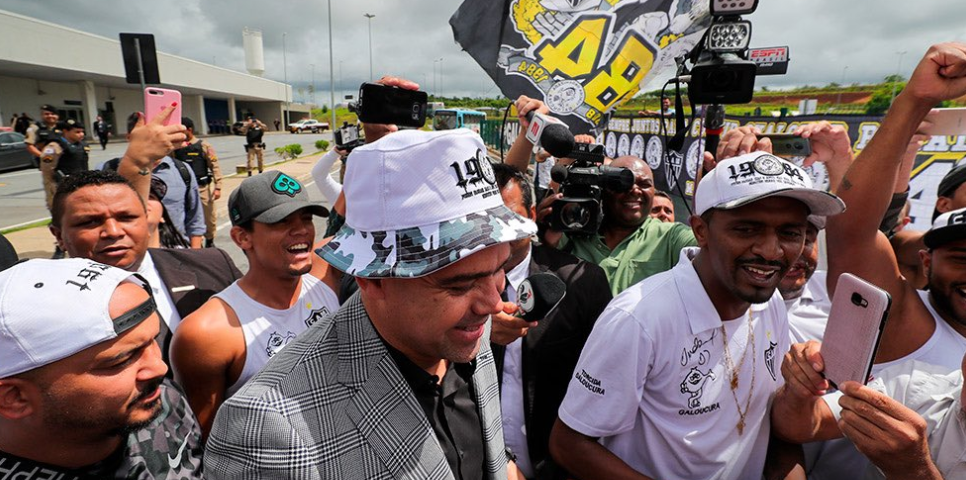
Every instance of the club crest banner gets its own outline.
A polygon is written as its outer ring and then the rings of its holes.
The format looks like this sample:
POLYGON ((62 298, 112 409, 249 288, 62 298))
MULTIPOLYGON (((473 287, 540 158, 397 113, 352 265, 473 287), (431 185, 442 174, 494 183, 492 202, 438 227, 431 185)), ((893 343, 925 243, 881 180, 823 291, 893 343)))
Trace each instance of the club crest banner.
POLYGON ((466 0, 450 20, 456 41, 479 63, 507 97, 512 99, 525 95, 543 100, 555 116, 566 122, 574 133, 599 132, 611 111, 632 97, 666 66, 674 65, 674 58, 686 54, 699 41, 710 22, 709 1, 700 0, 466 0))
MULTIPOLYGON (((652 169, 656 187, 680 199, 693 197, 698 166, 704 150, 704 141, 698 139, 699 129, 697 125, 690 132, 681 152, 668 151, 662 135, 672 136, 675 132, 674 121, 664 120, 663 131, 661 118, 654 117, 614 118, 609 119, 602 133, 598 135, 597 141, 605 146, 606 155, 611 158, 627 155, 633 155, 645 160, 652 169)), ((925 230, 930 229, 938 184, 946 173, 966 157, 966 136, 935 136, 921 147, 911 174, 909 195, 912 221, 907 228, 925 230)), ((726 116, 725 131, 741 126, 752 125, 767 133, 790 133, 800 125, 824 119, 848 130, 855 154, 860 153, 878 130, 882 116, 811 115, 786 118, 726 116)), ((806 168, 817 187, 828 189, 828 177, 823 165, 817 164, 806 168)))

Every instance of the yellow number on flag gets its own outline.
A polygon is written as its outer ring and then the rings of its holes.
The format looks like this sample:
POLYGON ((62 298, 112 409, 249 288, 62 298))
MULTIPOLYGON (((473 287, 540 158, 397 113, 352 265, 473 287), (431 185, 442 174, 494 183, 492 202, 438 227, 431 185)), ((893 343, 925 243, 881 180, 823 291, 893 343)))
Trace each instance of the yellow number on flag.
POLYGON ((640 82, 653 65, 654 59, 654 53, 637 34, 632 34, 626 38, 608 66, 603 69, 585 86, 586 98, 585 103, 601 111, 606 111, 617 102, 629 94, 638 91, 640 82))
POLYGON ((586 16, 579 21, 574 23, 556 43, 550 42, 541 47, 537 52, 541 64, 548 72, 561 74, 570 78, 574 78, 586 75, 592 72, 598 60, 603 42, 602 38, 610 20, 606 17, 586 16))

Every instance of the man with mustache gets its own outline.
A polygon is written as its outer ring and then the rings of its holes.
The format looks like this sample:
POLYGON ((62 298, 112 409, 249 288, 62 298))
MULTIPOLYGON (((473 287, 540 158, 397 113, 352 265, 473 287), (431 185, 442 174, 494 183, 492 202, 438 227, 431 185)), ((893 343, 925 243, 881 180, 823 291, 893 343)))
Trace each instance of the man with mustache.
MULTIPOLYGON (((849 211, 840 217, 829 220, 827 235, 829 250, 829 289, 833 291, 838 274, 850 272, 882 288, 891 295, 892 305, 885 325, 872 372, 875 377, 890 366, 917 361, 957 369, 966 347, 966 271, 963 267, 966 244, 966 209, 952 210, 939 216, 924 237, 925 249, 918 254, 928 278, 928 290, 918 290, 910 280, 901 275, 896 256, 887 238, 879 229, 879 221, 888 208, 893 189, 882 187, 896 182, 916 131, 931 109, 939 102, 966 94, 966 44, 948 43, 932 46, 916 68, 908 84, 896 99, 877 133, 851 166, 838 191, 849 206, 849 211)), ((783 369, 787 382, 776 398, 772 414, 777 434, 783 439, 799 443, 841 437, 843 433, 835 415, 848 401, 838 392, 824 396, 829 385, 820 375, 822 364, 814 343, 795 344, 784 361, 791 367, 783 369)), ((880 442, 890 442, 890 432, 882 432, 880 442)), ((860 452, 868 452, 857 442, 860 452)), ((894 478, 913 478, 899 475, 894 478)))
POLYGON ((250 267, 243 277, 215 295, 195 312, 184 319, 174 335, 171 347, 171 357, 175 378, 183 387, 205 435, 209 432, 216 413, 221 404, 238 390, 293 339, 323 317, 339 308, 335 281, 330 285, 310 274, 314 260, 322 262, 311 252, 315 236, 314 216, 328 216, 327 208, 311 202, 308 193, 298 181, 276 170, 246 178, 230 195, 228 206, 232 224, 231 236, 236 245, 244 251, 250 267))
POLYGON ((162 381, 167 370, 155 340, 161 323, 149 287, 141 276, 87 259, 61 260, 29 260, 0 273, 0 470, 5 478, 132 478, 177 479, 201 478, 201 442, 199 426, 178 389, 162 381))
POLYGON ((780 357, 789 347, 789 333, 785 307, 776 287, 803 250, 808 215, 837 215, 845 206, 836 196, 813 188, 805 170, 761 150, 720 161, 698 184, 691 226, 700 248, 684 249, 677 266, 628 288, 611 302, 596 323, 579 360, 551 436, 552 457, 577 478, 641 479, 656 478, 702 478, 711 479, 758 478, 763 473, 770 430, 767 411, 775 391, 781 384, 780 357))
POLYGON ((431 132, 408 130, 395 132, 353 150, 344 181, 345 225, 318 253, 334 267, 354 277, 360 289, 335 314, 324 318, 285 347, 266 367, 221 406, 208 440, 205 465, 208 478, 238 480, 267 478, 328 479, 418 478, 423 479, 506 479, 509 465, 502 432, 497 374, 488 340, 491 315, 501 312, 506 267, 511 256, 509 243, 534 234, 536 225, 505 207, 481 137, 468 129, 431 132))

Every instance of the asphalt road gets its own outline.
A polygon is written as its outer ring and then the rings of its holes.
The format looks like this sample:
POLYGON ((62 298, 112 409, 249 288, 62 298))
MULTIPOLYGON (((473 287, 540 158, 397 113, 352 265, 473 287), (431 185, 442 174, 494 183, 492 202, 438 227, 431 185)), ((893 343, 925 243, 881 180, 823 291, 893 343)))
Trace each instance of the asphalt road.
MULTIPOLYGON (((45 220, 50 217, 44 202, 44 194, 39 170, 29 169, 0 174, 0 230, 45 220)), ((216 136, 205 138, 212 145, 218 154, 223 175, 234 174, 236 165, 245 165, 246 155, 244 149, 245 139, 241 136, 216 136)), ((317 139, 333 140, 330 132, 319 134, 295 134, 270 132, 262 139, 266 143, 265 162, 272 163, 279 160, 273 149, 292 143, 300 143, 303 148, 303 155, 308 155, 316 151, 314 144, 317 139)), ((98 168, 104 161, 121 156, 126 148, 126 142, 113 142, 108 145, 106 150, 101 150, 95 138, 91 148, 90 163, 91 168, 98 168)))

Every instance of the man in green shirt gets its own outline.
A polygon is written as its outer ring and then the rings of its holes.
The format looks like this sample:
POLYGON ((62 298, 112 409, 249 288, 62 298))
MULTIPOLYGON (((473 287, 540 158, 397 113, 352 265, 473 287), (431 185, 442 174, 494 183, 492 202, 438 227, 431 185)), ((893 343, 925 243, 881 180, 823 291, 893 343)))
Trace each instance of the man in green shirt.
MULTIPOLYGON (((604 271, 615 296, 628 287, 650 276, 671 269, 677 262, 682 248, 696 245, 696 240, 690 228, 682 223, 664 223, 649 216, 655 191, 652 172, 648 165, 638 157, 626 156, 615 159, 609 166, 627 168, 635 174, 635 184, 629 191, 621 193, 605 190, 602 197, 603 219, 597 235, 585 236, 569 235, 549 230, 544 236, 544 241, 589 262, 597 263, 604 271)), ((547 207, 552 200, 548 200, 540 206, 547 207)), ((560 198, 561 194, 555 194, 554 199, 560 198)))
MULTIPOLYGON (((677 262, 682 248, 697 245, 690 227, 680 223, 664 223, 649 217, 655 190, 652 171, 647 163, 636 157, 626 156, 615 159, 609 166, 629 168, 635 174, 635 185, 628 192, 620 193, 605 190, 602 197, 603 219, 597 236, 572 236, 551 230, 546 231, 542 239, 544 243, 568 252, 583 260, 597 264, 604 270, 614 296, 628 287, 652 275, 671 269, 677 262)), ((523 172, 527 172, 533 145, 524 136, 529 124, 525 116, 532 111, 549 115, 549 110, 542 101, 522 96, 515 102, 521 127, 518 136, 503 161, 523 172)), ((538 208, 538 221, 550 213, 550 205, 562 195, 546 195, 538 208)), ((569 164, 571 159, 558 159, 558 164, 569 164)))

